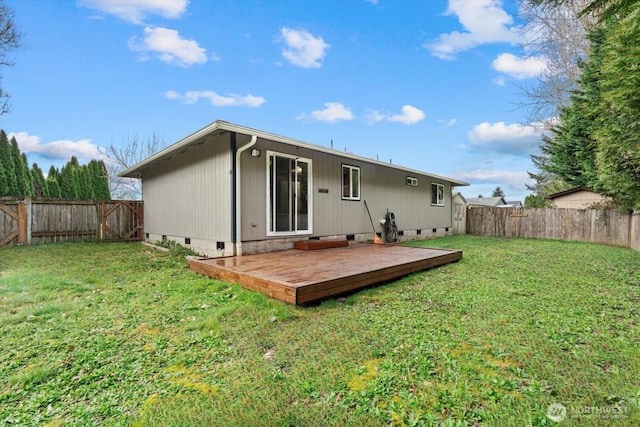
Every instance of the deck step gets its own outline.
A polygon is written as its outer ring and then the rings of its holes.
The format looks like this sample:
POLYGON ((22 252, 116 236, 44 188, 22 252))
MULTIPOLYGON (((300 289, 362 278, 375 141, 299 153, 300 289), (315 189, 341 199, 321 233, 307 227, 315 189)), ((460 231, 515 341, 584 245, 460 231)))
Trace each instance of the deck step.
POLYGON ((304 250, 314 250, 334 248, 345 247, 349 247, 349 242, 346 240, 305 240, 303 241, 297 241, 293 244, 295 249, 304 250))

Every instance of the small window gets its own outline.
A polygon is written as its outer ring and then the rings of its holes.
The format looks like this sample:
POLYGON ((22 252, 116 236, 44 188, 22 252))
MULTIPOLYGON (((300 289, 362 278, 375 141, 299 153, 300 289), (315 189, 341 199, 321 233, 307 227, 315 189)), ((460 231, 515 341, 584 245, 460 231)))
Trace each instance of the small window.
POLYGON ((342 197, 343 200, 360 200, 360 168, 358 167, 347 165, 342 165, 342 186, 343 190, 342 197))
POLYGON ((440 206, 444 206, 444 185, 435 183, 431 183, 431 204, 433 205, 440 206))
POLYGON ((414 177, 406 177, 406 185, 411 186, 417 187, 418 185, 418 179, 414 177))

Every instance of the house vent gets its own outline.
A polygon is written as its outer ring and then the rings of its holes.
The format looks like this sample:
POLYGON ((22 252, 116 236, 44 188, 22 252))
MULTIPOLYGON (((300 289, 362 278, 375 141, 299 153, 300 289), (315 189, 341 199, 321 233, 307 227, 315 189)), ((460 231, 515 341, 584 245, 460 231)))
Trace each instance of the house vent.
POLYGON ((216 249, 219 250, 224 250, 225 248, 225 243, 223 242, 218 241, 217 243, 216 241, 216 249))
POLYGON ((416 233, 417 235, 421 235, 422 231, 421 229, 417 229, 416 233))
POLYGON ((418 185, 418 179, 414 177, 406 177, 406 183, 408 186, 412 186, 417 187, 418 185))
POLYGON ((185 237, 185 244, 189 244, 187 245, 191 244, 191 239, 187 237, 185 237))
POLYGON ((351 241, 355 241, 355 235, 353 234, 349 234, 347 235, 346 236, 346 240, 351 241))

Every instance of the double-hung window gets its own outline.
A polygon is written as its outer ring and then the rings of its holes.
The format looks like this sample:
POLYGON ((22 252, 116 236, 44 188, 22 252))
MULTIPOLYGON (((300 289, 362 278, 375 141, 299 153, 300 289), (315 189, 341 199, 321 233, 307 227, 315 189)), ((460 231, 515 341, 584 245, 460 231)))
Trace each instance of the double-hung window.
POLYGON ((343 187, 342 196, 342 200, 360 200, 360 168, 355 166, 347 165, 342 165, 342 189, 343 187))
POLYGON ((440 206, 444 206, 444 185, 436 183, 431 183, 431 205, 440 206))

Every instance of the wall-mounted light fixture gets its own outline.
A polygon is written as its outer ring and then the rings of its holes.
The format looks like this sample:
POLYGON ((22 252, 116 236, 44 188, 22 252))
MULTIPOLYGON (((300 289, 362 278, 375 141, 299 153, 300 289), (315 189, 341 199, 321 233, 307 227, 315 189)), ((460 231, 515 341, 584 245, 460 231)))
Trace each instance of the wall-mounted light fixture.
POLYGON ((261 153, 262 152, 258 149, 255 148, 251 150, 251 155, 254 157, 260 157, 261 153))

